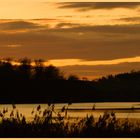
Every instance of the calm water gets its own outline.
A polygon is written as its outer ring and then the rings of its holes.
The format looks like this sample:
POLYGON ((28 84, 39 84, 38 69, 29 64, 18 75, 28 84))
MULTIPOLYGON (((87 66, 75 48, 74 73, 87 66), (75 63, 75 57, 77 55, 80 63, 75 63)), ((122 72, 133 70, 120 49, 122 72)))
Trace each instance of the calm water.
MULTIPOLYGON (((140 102, 131 103, 133 102, 122 103, 116 102, 118 103, 73 103, 73 104, 69 106, 68 116, 71 117, 84 117, 88 115, 94 115, 94 117, 98 117, 103 114, 106 110, 111 111, 112 111, 116 112, 116 116, 119 118, 135 118, 140 119, 140 102), (92 109, 94 105, 95 110, 92 110, 92 109)), ((26 118, 30 119, 34 116, 31 113, 32 111, 36 109, 39 104, 18 104, 17 106, 16 104, 16 109, 21 113, 26 116, 26 118)), ((0 105, 0 111, 4 110, 2 109, 4 108, 8 108, 8 112, 10 112, 12 109, 12 105, 0 105)), ((58 111, 64 106, 68 107, 67 106, 67 104, 55 104, 55 110, 58 111)), ((40 104, 43 111, 45 109, 49 106, 46 104, 40 104)))

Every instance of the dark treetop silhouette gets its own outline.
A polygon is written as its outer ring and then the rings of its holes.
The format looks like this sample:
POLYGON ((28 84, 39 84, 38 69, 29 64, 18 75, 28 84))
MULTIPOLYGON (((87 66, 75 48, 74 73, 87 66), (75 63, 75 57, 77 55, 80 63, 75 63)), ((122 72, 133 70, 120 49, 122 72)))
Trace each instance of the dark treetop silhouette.
POLYGON ((25 58, 18 60, 20 65, 11 65, 12 59, 4 59, 0 61, 0 103, 32 103, 65 102, 87 102, 120 101, 140 101, 140 71, 133 71, 129 73, 125 73, 116 75, 115 76, 111 75, 106 77, 103 77, 95 81, 81 80, 76 76, 71 75, 67 78, 64 77, 63 73, 59 71, 59 69, 53 66, 44 66, 42 60, 40 59, 34 61, 34 65, 31 65, 31 60, 25 58))

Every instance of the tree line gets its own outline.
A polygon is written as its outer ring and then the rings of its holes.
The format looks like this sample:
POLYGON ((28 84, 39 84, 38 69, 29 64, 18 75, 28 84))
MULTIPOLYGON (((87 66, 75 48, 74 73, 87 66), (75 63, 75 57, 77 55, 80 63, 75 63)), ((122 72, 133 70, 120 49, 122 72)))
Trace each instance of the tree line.
POLYGON ((44 65, 44 62, 40 59, 33 61, 26 58, 18 60, 18 64, 14 64, 13 60, 9 59, 4 59, 0 60, 0 103, 45 103, 52 102, 50 103, 63 102, 67 103, 72 102, 122 102, 135 102, 135 101, 139 102, 140 96, 140 71, 132 71, 127 73, 123 73, 115 75, 111 75, 97 79, 92 81, 79 79, 77 76, 73 75, 66 77, 64 75, 57 67, 50 65, 44 65))
POLYGON ((61 71, 56 67, 52 65, 46 66, 44 65, 44 61, 41 59, 37 59, 33 61, 27 58, 20 59, 16 61, 16 62, 9 58, 5 59, 1 59, 0 62, 0 79, 3 80, 76 80, 80 79, 78 77, 74 75, 70 75, 67 77, 64 76, 63 72, 59 72, 61 71))

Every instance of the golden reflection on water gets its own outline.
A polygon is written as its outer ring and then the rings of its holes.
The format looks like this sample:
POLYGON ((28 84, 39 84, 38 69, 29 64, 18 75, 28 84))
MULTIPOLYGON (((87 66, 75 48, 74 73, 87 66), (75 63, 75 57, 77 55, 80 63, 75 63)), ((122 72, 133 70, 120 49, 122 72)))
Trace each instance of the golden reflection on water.
MULTIPOLYGON (((140 103, 138 102, 134 102, 136 103, 74 103, 68 107, 68 117, 71 118, 81 118, 92 115, 96 118, 99 118, 100 115, 104 115, 102 114, 107 111, 112 112, 112 111, 115 112, 117 118, 131 118, 140 119, 140 109, 138 109, 140 103), (95 110, 92 110, 93 106, 95 107, 95 110), (137 109, 134 108, 137 107, 137 109), (134 107, 133 109, 131 108, 134 107)), ((20 113, 23 114, 27 119, 28 120, 32 120, 34 116, 31 112, 36 109, 39 104, 19 104, 17 105, 16 106, 16 110, 14 111, 19 111, 19 115, 20 113)), ((0 105, 0 110, 1 112, 4 108, 8 108, 8 112, 6 116, 8 117, 13 108, 12 109, 12 105, 0 105)), ((61 107, 67 106, 67 104, 55 104, 55 111, 58 112, 63 108, 61 107)), ((49 106, 46 104, 40 104, 41 106, 41 110, 43 111, 49 106)), ((53 114, 53 116, 56 116, 56 114, 53 114)), ((64 115, 64 113, 61 114, 64 115)))

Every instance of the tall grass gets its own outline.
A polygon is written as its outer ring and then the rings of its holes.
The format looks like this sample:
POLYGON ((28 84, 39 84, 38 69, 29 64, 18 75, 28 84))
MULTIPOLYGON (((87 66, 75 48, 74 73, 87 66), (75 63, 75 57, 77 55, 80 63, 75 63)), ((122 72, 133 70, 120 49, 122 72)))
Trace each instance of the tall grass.
POLYGON ((53 104, 48 104, 46 108, 47 109, 42 109, 40 105, 35 109, 31 112, 33 119, 32 121, 27 121, 26 117, 22 114, 21 115, 14 104, 11 112, 8 111, 8 109, 3 109, 0 113, 0 137, 140 137, 140 124, 137 122, 133 122, 127 119, 121 120, 116 118, 116 116, 114 112, 106 112, 101 116, 97 119, 95 119, 93 115, 91 115, 81 119, 76 119, 72 121, 71 120, 68 116, 68 110, 69 104, 68 106, 64 106, 61 110, 57 111, 55 109, 55 105, 53 104))

